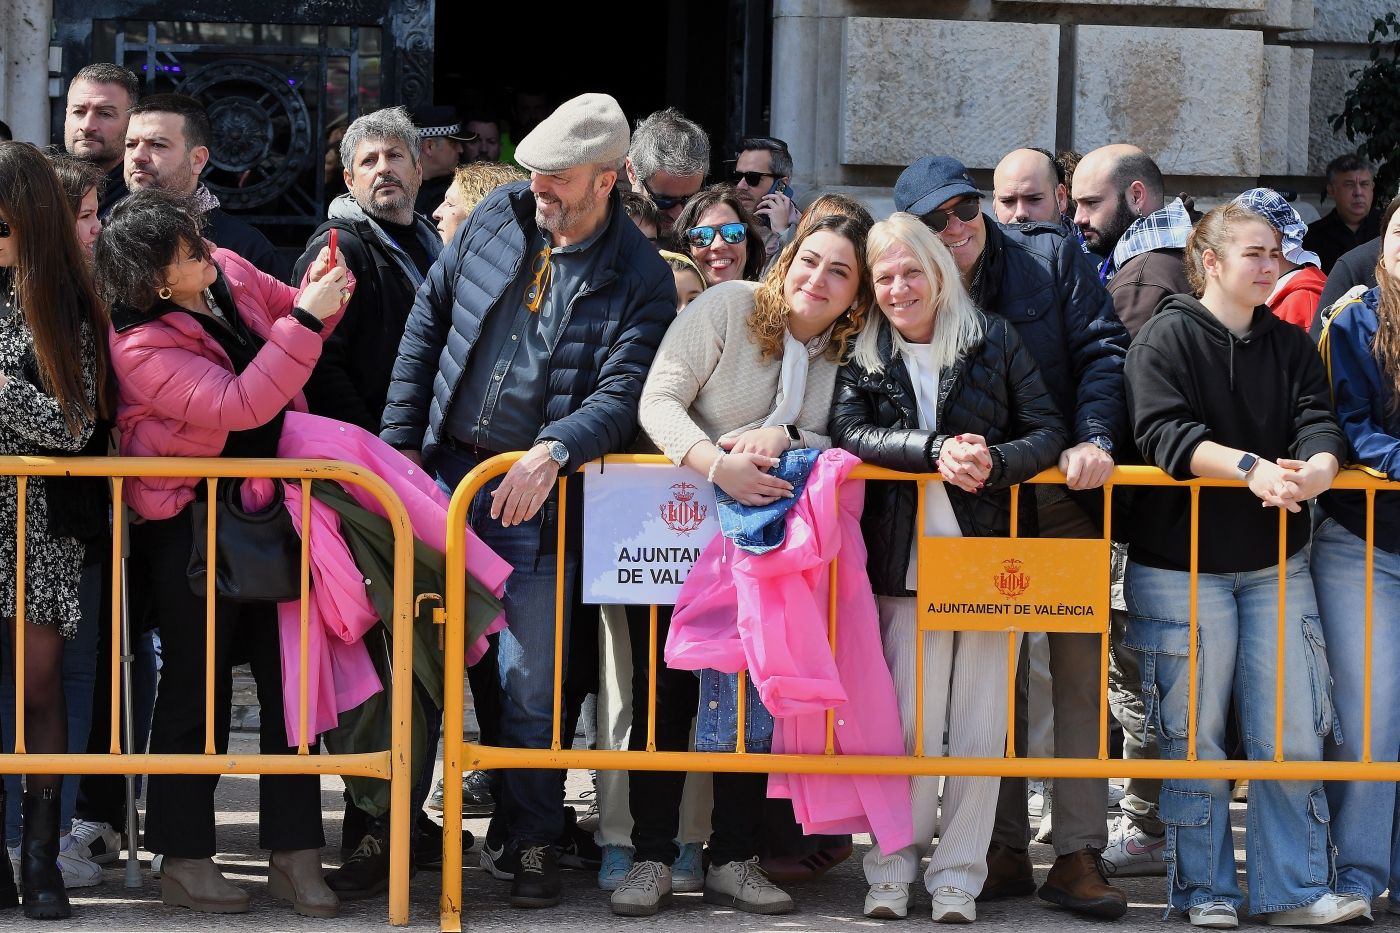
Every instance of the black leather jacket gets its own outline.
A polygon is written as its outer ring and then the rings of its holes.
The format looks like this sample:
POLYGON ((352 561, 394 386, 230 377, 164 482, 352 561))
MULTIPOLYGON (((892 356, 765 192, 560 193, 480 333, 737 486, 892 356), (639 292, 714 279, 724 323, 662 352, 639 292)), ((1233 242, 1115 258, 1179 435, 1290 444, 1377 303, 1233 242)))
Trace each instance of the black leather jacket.
MULTIPOLYGON (((948 496, 964 536, 1007 536, 1010 529, 1010 487, 1055 464, 1067 441, 1066 429, 1033 358, 1011 325, 997 315, 982 315, 983 341, 939 377, 937 433, 920 430, 915 392, 903 360, 893 350, 889 323, 882 320, 878 346, 884 370, 876 374, 848 361, 838 372, 830 424, 833 443, 874 465, 910 472, 933 472, 945 438, 960 433, 982 434, 993 451, 994 469, 982 491, 974 495, 948 484, 948 496)), ((917 514, 917 486, 909 481, 868 481, 861 524, 868 552, 868 573, 876 595, 911 596, 905 585, 917 514)), ((1035 534, 1034 496, 1021 495, 1019 533, 1035 534)))

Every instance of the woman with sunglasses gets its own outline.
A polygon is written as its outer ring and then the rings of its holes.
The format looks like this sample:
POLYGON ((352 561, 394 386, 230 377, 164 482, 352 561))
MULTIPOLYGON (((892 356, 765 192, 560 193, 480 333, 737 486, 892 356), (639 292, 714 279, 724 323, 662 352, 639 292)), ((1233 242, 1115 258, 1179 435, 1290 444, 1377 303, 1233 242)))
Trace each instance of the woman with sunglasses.
MULTIPOLYGON (((866 226, 845 217, 832 217, 815 225, 786 249, 762 283, 727 282, 707 289, 674 321, 662 342, 643 390, 638 416, 649 437, 676 465, 686 465, 746 506, 766 505, 792 496, 792 484, 769 472, 789 448, 830 448, 827 423, 841 346, 859 329, 872 301, 869 271, 864 258, 866 226)), ((715 773, 710 865, 704 881, 704 900, 759 914, 781 914, 793 910, 793 902, 758 866, 761 814, 767 775, 715 773)), ((632 771, 629 776, 635 862, 612 898, 612 911, 623 916, 652 916, 670 899, 683 772, 632 771)), ((657 664, 655 746, 668 752, 687 749, 699 699, 699 685, 694 673, 657 664)), ((634 658, 633 749, 647 737, 646 658, 634 658)), ((771 744, 772 721, 750 691, 748 750, 762 750, 771 744)), ((697 732, 697 746, 711 745, 732 747, 738 726, 732 715, 697 732)), ((658 607, 658 647, 665 642, 673 615, 667 607, 658 607)), ((733 695, 735 675, 718 675, 733 695)))
MULTIPOLYGON (((106 318, 94 292, 66 196, 54 172, 39 150, 29 144, 0 142, 0 456, 75 454, 84 447, 107 406, 108 363, 105 342, 106 318)), ((74 514, 76 503, 58 495, 55 481, 32 477, 25 494, 23 708, 27 752, 51 754, 67 752, 67 720, 61 673, 65 642, 75 637, 80 620, 79 587, 86 548, 68 525, 106 521, 105 503, 95 503, 96 514, 74 514)), ((58 866, 61 774, 26 776, 19 867, 26 916, 32 919, 63 919, 71 913, 58 866)), ((0 617, 12 639, 18 622, 17 589, 18 487, 15 477, 0 477, 0 617)), ((15 906, 15 892, 9 871, 0 872, 0 906, 15 906)))
MULTIPOLYGON (((201 237, 200 214, 191 202, 163 190, 142 189, 121 200, 108 217, 93 256, 96 279, 112 310, 111 351, 119 388, 117 420, 123 455, 275 458, 284 412, 304 408, 303 388, 321 354, 325 337, 352 292, 342 254, 333 266, 324 247, 299 290, 269 277, 232 252, 213 248, 201 237)), ((228 746, 233 656, 250 662, 261 706, 260 751, 265 754, 292 754, 285 729, 281 654, 273 604, 215 599, 214 645, 206 646, 206 600, 186 580, 193 542, 192 510, 205 508, 206 485, 193 478, 142 477, 125 482, 124 499, 144 521, 131 527, 132 589, 144 596, 161 635, 163 665, 148 745, 152 753, 200 753, 205 745, 206 647, 212 660, 214 748, 222 755, 228 746)), ((250 896, 225 878, 214 863, 216 775, 153 775, 148 779, 145 847, 163 855, 162 902, 210 914, 247 912, 250 896)), ((340 904, 323 879, 319 850, 324 845, 319 784, 313 775, 264 775, 259 778, 260 844, 270 852, 268 891, 305 916, 335 917, 340 904)))
MULTIPOLYGON (((871 315, 850 348, 850 360, 839 370, 832 414, 832 440, 866 462, 911 473, 940 473, 944 481, 925 485, 923 529, 916 528, 917 488, 910 482, 867 482, 863 518, 869 574, 878 603, 884 654, 895 683, 908 753, 913 754, 917 704, 922 700, 925 754, 939 755, 946 729, 952 757, 999 757, 1006 737, 1007 651, 1004 635, 990 632, 919 632, 916 604, 919 537, 1009 536, 1012 486, 1053 465, 1066 441, 1065 429, 1033 358, 1005 318, 982 314, 966 294, 949 250, 918 217, 899 212, 872 228, 867 249, 880 315, 871 315), (924 653, 924 683, 915 682, 915 650, 924 653)), ((923 854, 931 854, 923 882, 932 897, 932 918, 940 923, 976 920, 975 900, 985 882, 999 778, 951 776, 943 780, 940 821, 940 777, 914 777, 911 789, 915 844, 890 853, 872 846, 863 863, 869 889, 863 912, 873 918, 904 918, 923 854)), ((1033 533, 1034 500, 1021 496, 1021 530, 1033 533)))
POLYGON ((766 258, 762 239, 755 226, 752 216, 744 206, 731 186, 717 183, 701 190, 689 200, 675 223, 673 236, 697 263, 710 286, 736 280, 754 281, 758 279, 766 258))

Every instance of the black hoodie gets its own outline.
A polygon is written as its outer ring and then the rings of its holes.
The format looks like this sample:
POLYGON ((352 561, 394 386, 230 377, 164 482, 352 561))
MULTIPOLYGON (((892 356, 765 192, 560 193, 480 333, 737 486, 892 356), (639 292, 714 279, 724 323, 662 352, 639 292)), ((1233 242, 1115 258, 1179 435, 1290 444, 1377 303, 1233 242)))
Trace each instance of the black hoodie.
MULTIPOLYGON (((1272 460, 1287 458, 1303 460, 1327 451, 1344 460, 1347 444, 1330 408, 1328 377, 1314 346, 1302 329, 1281 323, 1265 306, 1256 307, 1247 337, 1236 337, 1197 300, 1184 294, 1168 297, 1131 344, 1126 361, 1127 396, 1135 440, 1145 460, 1178 479, 1191 479, 1190 463, 1196 447, 1206 439, 1272 460)), ((1206 573, 1236 573, 1263 569, 1278 564, 1278 512, 1266 507, 1246 488, 1205 488, 1200 495, 1199 571, 1206 573)), ((1132 560, 1148 566, 1178 570, 1189 570, 1190 501, 1187 489, 1140 488, 1126 527, 1132 560)), ((1309 528, 1307 509, 1287 515, 1287 554, 1293 555, 1307 543, 1309 528)))

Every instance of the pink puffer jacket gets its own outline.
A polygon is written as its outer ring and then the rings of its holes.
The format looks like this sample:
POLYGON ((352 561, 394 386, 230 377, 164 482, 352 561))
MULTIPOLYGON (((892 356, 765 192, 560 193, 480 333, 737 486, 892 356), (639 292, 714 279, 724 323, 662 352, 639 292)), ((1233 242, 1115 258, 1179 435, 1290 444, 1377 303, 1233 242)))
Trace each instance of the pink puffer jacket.
MULTIPOLYGON (((291 317, 299 291, 267 275, 236 254, 217 248, 212 256, 224 275, 243 323, 267 342, 243 373, 235 375, 228 355, 190 314, 175 312, 137 321, 116 320, 108 338, 119 395, 117 422, 123 456, 207 457, 220 455, 230 432, 251 429, 267 422, 290 403, 294 410, 306 410, 302 389, 321 354, 324 341, 341 315, 330 317, 319 334, 291 317)), ((144 518, 153 520, 173 517, 194 499, 195 477, 159 478, 131 478, 124 483, 124 500, 144 518)))

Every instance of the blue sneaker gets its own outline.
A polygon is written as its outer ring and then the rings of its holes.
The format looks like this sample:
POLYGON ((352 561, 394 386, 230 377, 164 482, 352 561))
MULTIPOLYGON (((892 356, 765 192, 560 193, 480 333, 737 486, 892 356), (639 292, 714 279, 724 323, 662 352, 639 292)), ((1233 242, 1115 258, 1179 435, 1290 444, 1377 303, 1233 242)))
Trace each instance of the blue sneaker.
POLYGON ((598 887, 606 891, 615 891, 622 883, 633 866, 633 849, 616 845, 603 845, 601 849, 602 858, 598 874, 598 887))
POLYGON ((691 893, 701 891, 704 887, 705 873, 702 861, 702 842, 693 842, 681 845, 679 854, 672 867, 672 890, 679 893, 691 893))

